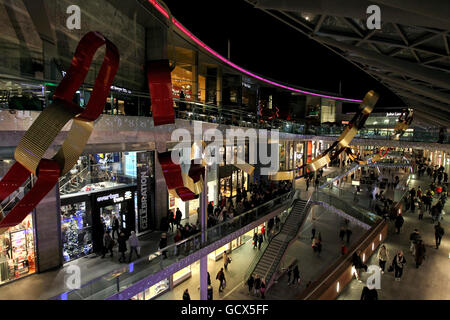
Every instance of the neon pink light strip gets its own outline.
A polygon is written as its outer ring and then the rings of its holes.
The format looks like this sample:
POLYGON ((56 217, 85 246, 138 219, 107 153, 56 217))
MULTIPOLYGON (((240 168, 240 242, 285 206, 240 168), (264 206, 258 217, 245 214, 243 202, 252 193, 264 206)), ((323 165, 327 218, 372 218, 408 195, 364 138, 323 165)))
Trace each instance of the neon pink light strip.
MULTIPOLYGON (((337 100, 362 103, 362 100, 351 99, 339 97, 324 95, 310 92, 286 86, 276 82, 271 81, 248 71, 238 66, 225 58, 219 54, 209 47, 196 37, 190 32, 174 18, 172 18, 173 24, 181 30, 184 34, 190 38, 197 44, 216 57, 221 60, 225 63, 243 73, 267 83, 272 85, 292 91, 315 96, 337 100)), ((167 11, 155 0, 148 0, 158 11, 168 19, 169 19, 169 15, 167 11)))

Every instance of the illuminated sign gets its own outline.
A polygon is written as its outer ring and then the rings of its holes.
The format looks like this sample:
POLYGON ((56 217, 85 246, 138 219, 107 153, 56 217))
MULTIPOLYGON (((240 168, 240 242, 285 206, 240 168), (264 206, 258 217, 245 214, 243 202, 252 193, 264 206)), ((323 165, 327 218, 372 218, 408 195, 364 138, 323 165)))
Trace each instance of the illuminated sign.
POLYGON ((121 195, 117 193, 115 194, 110 194, 106 196, 99 197, 97 198, 97 202, 101 202, 111 200, 113 200, 115 204, 116 203, 122 202, 125 200, 127 200, 132 199, 133 193, 130 191, 126 191, 124 194, 124 196, 119 196, 121 195))
POLYGON ((392 117, 396 116, 394 117, 398 117, 402 114, 401 113, 395 112, 396 113, 389 112, 387 114, 386 112, 386 117, 392 117))

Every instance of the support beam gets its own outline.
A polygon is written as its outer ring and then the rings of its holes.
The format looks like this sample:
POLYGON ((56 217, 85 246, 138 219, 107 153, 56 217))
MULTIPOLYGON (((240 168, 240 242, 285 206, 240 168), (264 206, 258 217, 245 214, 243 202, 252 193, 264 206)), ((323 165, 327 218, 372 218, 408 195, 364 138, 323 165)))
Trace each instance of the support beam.
POLYGON ((429 70, 428 68, 398 59, 393 58, 378 54, 362 48, 351 45, 329 38, 315 36, 314 38, 321 42, 330 45, 368 60, 371 60, 377 64, 382 65, 400 73, 423 81, 428 82, 440 87, 450 89, 450 75, 443 72, 429 70))

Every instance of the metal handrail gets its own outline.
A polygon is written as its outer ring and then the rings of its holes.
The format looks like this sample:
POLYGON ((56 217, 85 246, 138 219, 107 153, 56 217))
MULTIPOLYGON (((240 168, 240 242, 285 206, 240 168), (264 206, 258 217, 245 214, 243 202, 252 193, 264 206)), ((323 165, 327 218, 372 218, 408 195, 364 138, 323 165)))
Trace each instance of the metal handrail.
MULTIPOLYGON (((60 190, 62 189, 68 184, 73 180, 71 179, 78 178, 76 177, 81 176, 82 173, 88 169, 90 168, 87 165, 83 170, 79 172, 73 177, 72 177, 66 182, 61 186, 60 185, 60 190)), ((90 172, 87 173, 90 174, 90 172)))

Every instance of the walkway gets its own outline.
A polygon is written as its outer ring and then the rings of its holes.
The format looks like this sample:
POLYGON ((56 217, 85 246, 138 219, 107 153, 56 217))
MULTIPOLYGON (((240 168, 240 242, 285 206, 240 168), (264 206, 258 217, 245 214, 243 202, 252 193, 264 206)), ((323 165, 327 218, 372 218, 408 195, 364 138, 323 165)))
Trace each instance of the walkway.
MULTIPOLYGON (((405 222, 399 236, 395 234, 393 223, 389 224, 388 236, 385 243, 389 251, 390 257, 389 266, 397 250, 403 250, 407 263, 405 267, 403 276, 400 282, 395 282, 393 273, 386 272, 382 277, 381 284, 381 288, 378 292, 378 296, 380 300, 417 300, 450 299, 450 242, 449 238, 450 226, 448 214, 450 213, 450 201, 447 201, 444 210, 447 213, 441 223, 446 233, 443 238, 439 249, 435 250, 434 229, 434 224, 432 223, 431 216, 425 213, 423 220, 418 220, 418 209, 414 214, 410 211, 403 214, 405 222), (409 236, 417 227, 426 245, 426 258, 420 268, 416 269, 413 255, 409 251, 409 236)), ((342 292, 338 299, 341 300, 359 300, 366 280, 369 275, 364 273, 362 275, 363 283, 353 280, 342 292)), ((426 177, 419 180, 412 180, 411 187, 416 187, 421 186, 423 190, 427 188, 431 181, 426 177)), ((367 263, 371 264, 378 265, 378 260, 374 254, 367 263)), ((438 200, 435 199, 433 204, 438 200)))

